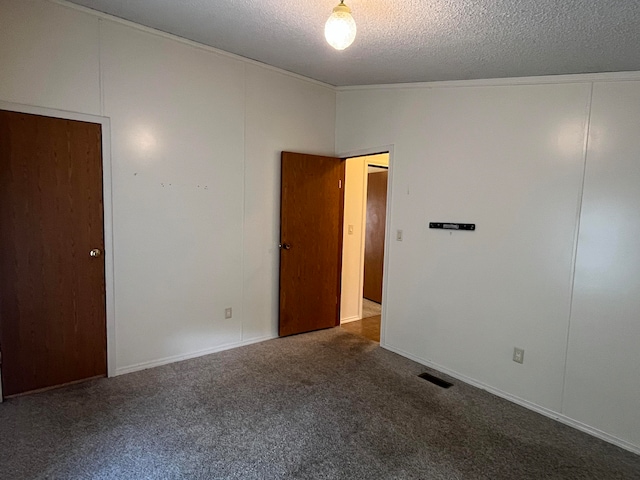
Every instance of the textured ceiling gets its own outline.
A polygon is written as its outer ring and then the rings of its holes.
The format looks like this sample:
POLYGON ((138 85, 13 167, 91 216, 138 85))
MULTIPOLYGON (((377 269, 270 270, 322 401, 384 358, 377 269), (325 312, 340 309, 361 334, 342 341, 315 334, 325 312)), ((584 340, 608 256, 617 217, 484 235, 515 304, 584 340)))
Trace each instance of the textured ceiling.
POLYGON ((358 27, 358 34, 352 46, 341 52, 333 50, 324 39, 324 23, 339 0, 242 0, 236 1, 204 0, 71 0, 82 5, 337 86, 599 72, 640 70, 640 0, 347 0, 358 27))

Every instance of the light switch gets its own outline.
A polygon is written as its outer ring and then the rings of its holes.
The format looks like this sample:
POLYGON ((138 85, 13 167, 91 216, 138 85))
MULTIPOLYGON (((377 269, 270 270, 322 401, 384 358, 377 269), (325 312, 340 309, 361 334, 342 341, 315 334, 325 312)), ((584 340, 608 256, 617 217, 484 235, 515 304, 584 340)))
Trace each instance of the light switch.
POLYGON ((403 241, 403 231, 401 230, 397 230, 396 240, 399 241, 403 241))

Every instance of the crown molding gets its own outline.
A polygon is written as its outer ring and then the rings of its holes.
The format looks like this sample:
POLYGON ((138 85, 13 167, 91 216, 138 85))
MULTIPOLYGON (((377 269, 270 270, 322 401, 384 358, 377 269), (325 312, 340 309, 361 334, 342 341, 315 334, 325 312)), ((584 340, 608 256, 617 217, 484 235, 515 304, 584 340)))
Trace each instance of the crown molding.
POLYGON ((261 62, 222 50, 172 34, 146 26, 99 11, 83 6, 72 3, 67 0, 45 0, 51 3, 97 17, 104 20, 119 24, 160 37, 168 39, 206 51, 217 55, 223 57, 239 61, 251 65, 259 67, 299 80, 334 91, 336 91, 336 87, 332 85, 261 62))
POLYGON ((617 81, 636 81, 640 80, 640 71, 631 71, 629 72, 612 72, 538 76, 497 78, 493 79, 479 79, 424 82, 366 85, 345 86, 335 87, 338 92, 345 91, 370 90, 430 88, 453 88, 476 87, 532 85, 578 83, 606 82, 617 81))
POLYGON ((206 45, 172 34, 133 22, 64 0, 46 0, 46 1, 109 21, 130 27, 150 34, 169 39, 227 58, 249 64, 337 92, 368 90, 414 89, 435 88, 459 88, 505 86, 579 83, 625 81, 640 81, 640 71, 589 73, 519 77, 513 77, 486 79, 456 80, 423 82, 363 85, 336 86, 323 82, 251 59, 206 45))

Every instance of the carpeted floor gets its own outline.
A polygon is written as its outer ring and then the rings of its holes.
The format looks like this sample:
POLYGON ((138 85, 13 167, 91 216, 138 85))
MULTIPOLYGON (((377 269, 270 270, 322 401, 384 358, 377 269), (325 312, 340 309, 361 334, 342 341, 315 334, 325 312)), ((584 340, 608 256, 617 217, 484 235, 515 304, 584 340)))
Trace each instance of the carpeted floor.
POLYGON ((377 303, 363 297, 363 306, 362 319, 366 318, 381 315, 381 304, 377 303))
POLYGON ((640 479, 640 457, 459 382, 446 391, 416 376, 427 369, 388 351, 363 338, 337 328, 308 334, 279 339, 110 379, 103 379, 39 394, 17 398, 0 405, 0 478, 9 479, 368 479, 640 479))

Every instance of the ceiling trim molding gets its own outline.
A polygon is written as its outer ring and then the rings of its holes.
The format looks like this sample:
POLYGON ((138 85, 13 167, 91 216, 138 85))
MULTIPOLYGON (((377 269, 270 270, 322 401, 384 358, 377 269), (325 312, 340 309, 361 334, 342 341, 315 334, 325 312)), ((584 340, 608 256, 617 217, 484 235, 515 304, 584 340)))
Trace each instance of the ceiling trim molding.
POLYGON ((618 81, 636 81, 640 80, 640 71, 633 71, 629 72, 611 72, 578 74, 556 75, 486 79, 461 80, 426 82, 368 85, 364 85, 344 86, 334 87, 338 92, 347 91, 393 89, 436 88, 452 88, 502 86, 532 85, 576 83, 607 82, 618 81))
POLYGON ((337 88, 333 85, 329 84, 301 75, 255 60, 228 52, 172 34, 127 20, 64 0, 45 0, 61 6, 67 8, 78 11, 109 21, 123 25, 154 35, 179 42, 217 55, 239 61, 256 66, 322 87, 335 92, 337 88))
POLYGON ((463 80, 364 85, 336 86, 301 75, 255 60, 235 54, 156 29, 149 27, 64 0, 45 0, 51 3, 132 28, 157 36, 168 39, 203 50, 216 55, 259 67, 336 92, 368 90, 408 89, 431 88, 458 88, 555 84, 622 81, 640 81, 640 71, 611 72, 517 77, 463 80))

